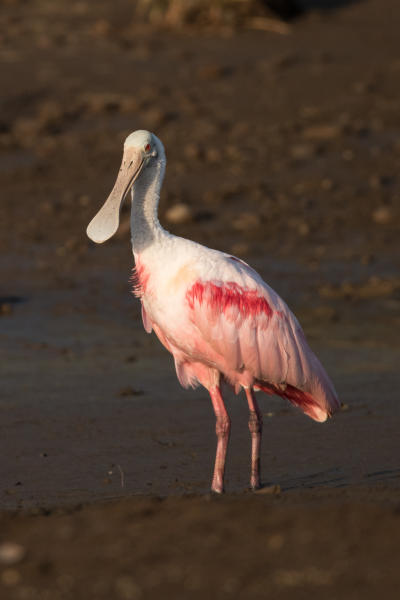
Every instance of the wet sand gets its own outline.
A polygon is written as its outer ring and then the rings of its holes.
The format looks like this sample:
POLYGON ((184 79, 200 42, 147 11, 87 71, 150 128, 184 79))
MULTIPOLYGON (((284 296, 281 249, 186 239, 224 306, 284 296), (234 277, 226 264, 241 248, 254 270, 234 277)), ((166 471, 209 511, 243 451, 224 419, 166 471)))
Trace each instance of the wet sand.
MULTIPOLYGON (((31 299, 21 289, 24 301, 14 306, 12 315, 2 318, 3 332, 8 339, 4 361, 2 411, 3 443, 10 460, 2 462, 3 506, 9 508, 60 504, 139 494, 165 495, 208 491, 215 443, 213 410, 205 390, 185 391, 177 382, 172 359, 155 337, 146 335, 141 323, 137 302, 129 296, 125 273, 107 271, 103 266, 96 276, 84 273, 85 285, 66 290, 36 288, 31 299), (98 293, 106 281, 110 289, 98 293)), ((400 350, 394 346, 389 323, 373 323, 373 314, 345 315, 333 321, 305 309, 299 314, 313 346, 323 360, 335 383, 345 407, 333 420, 319 426, 281 399, 259 394, 259 401, 264 417, 263 471, 265 484, 278 483, 285 490, 307 487, 381 484, 398 486, 400 472, 395 442, 399 424, 397 391, 400 381, 398 370, 400 350), (370 332, 364 332, 362 344, 359 333, 367 320, 371 320, 370 332)), ((244 397, 231 394, 228 403, 233 422, 226 490, 238 493, 248 486, 250 440, 247 428, 247 407, 244 397)), ((294 299, 304 292, 303 268, 286 262, 261 271, 279 285, 283 268, 294 299)))
POLYGON ((1 224, 0 250, 1 414, 1 493, 0 586, 2 598, 111 598, 200 597, 309 598, 311 593, 322 593, 324 598, 396 598, 400 503, 399 426, 400 303, 399 250, 400 186, 398 172, 400 153, 398 3, 369 0, 326 14, 312 13, 292 24, 290 34, 191 28, 180 31, 158 31, 133 21, 128 2, 120 2, 113 11, 102 1, 95 12, 85 4, 9 3, 4 14, 5 34, 0 47, 2 77, 0 133, 1 224), (244 397, 231 395, 228 400, 232 431, 224 500, 208 497, 215 446, 214 417, 206 391, 184 391, 177 382, 171 357, 142 327, 138 302, 130 293, 131 256, 127 208, 123 211, 121 231, 111 243, 97 247, 85 237, 85 227, 113 186, 125 135, 141 126, 154 130, 165 143, 169 164, 159 217, 169 230, 245 258, 286 301, 299 318, 310 342, 332 377, 344 408, 325 425, 316 424, 280 399, 259 395, 264 421, 262 468, 263 490, 254 497, 248 491, 250 443, 244 397), (26 555, 13 565, 1 561, 1 543, 12 540, 21 544, 26 555), (184 202, 186 218, 174 220, 173 206, 184 202))

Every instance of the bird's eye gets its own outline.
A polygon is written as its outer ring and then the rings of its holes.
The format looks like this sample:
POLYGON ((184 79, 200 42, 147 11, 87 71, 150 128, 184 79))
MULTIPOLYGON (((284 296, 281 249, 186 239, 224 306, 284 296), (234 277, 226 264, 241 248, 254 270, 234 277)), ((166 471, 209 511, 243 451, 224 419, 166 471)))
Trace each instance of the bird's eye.
POLYGON ((148 145, 147 143, 144 149, 147 153, 148 152, 151 150, 151 146, 148 142, 148 145))

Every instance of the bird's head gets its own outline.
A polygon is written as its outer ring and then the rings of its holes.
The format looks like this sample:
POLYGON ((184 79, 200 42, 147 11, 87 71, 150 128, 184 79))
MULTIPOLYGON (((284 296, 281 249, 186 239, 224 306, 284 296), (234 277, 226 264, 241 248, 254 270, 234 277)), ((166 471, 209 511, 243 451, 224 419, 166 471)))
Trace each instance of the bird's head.
POLYGON ((116 182, 111 192, 103 206, 91 221, 87 228, 87 234, 90 239, 97 243, 102 243, 106 241, 116 233, 119 225, 119 216, 122 203, 127 194, 143 171, 154 166, 160 155, 164 156, 164 150, 161 142, 153 133, 143 130, 137 130, 129 135, 125 140, 123 156, 121 165, 116 182))

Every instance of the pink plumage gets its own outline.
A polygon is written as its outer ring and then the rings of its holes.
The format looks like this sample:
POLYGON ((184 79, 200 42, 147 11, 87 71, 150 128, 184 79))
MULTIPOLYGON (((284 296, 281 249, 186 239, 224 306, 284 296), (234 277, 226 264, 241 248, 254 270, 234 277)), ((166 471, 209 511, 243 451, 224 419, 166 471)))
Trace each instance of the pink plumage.
MULTIPOLYGON (((222 375, 224 381, 232 385, 237 393, 244 387, 261 390, 269 394, 276 394, 287 399, 316 421, 325 421, 339 406, 337 395, 323 367, 308 345, 300 324, 284 302, 261 278, 250 266, 236 258, 212 251, 224 266, 225 277, 218 279, 198 279, 186 282, 184 294, 180 288, 176 289, 176 308, 180 313, 181 329, 172 328, 161 318, 151 316, 153 299, 157 285, 151 285, 151 276, 138 256, 137 278, 139 283, 135 289, 142 289, 140 295, 143 305, 143 320, 146 331, 154 329, 161 341, 174 356, 178 378, 184 387, 194 386, 201 384, 210 389, 216 376, 215 371, 222 375)), ((168 303, 174 302, 170 295, 168 303)))
POLYGON ((130 187, 132 192, 131 226, 132 244, 136 267, 133 275, 134 293, 141 301, 144 328, 149 334, 153 329, 160 341, 173 355, 178 379, 184 387, 203 385, 209 392, 216 418, 217 448, 212 490, 219 493, 223 491, 224 469, 231 422, 221 392, 222 383, 230 384, 237 392, 244 389, 249 407, 249 427, 252 439, 251 488, 260 487, 260 450, 262 419, 254 392, 262 391, 284 397, 316 421, 325 421, 340 405, 332 384, 321 364, 308 345, 300 325, 285 303, 252 268, 239 259, 172 235, 162 228, 157 218, 157 208, 166 165, 165 151, 161 141, 152 133, 140 130, 131 134, 125 141, 122 163, 114 188, 103 206, 86 229, 89 237, 100 244, 114 235, 118 227, 121 204, 130 187))

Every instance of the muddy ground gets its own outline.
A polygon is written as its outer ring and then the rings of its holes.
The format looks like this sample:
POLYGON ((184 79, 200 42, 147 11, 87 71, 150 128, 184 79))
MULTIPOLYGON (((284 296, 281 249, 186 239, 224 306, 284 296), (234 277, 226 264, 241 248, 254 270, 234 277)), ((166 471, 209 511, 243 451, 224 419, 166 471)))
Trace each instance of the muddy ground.
POLYGON ((365 0, 331 11, 313 11, 273 32, 251 20, 244 27, 196 24, 172 30, 137 21, 130 2, 7 1, 2 4, 0 44, 1 85, 0 94, 0 266, 1 350, 0 445, 0 597, 5 599, 170 598, 309 598, 318 593, 325 598, 398 598, 400 529, 399 398, 400 261, 399 244, 400 190, 400 80, 399 7, 397 0, 365 0), (215 443, 213 414, 206 392, 180 389, 169 354, 142 327, 138 302, 130 293, 131 254, 126 206, 119 234, 105 246, 96 246, 85 237, 86 226, 113 186, 125 135, 138 128, 152 129, 164 142, 169 160, 159 219, 169 230, 247 259, 285 299, 300 319, 310 343, 322 359, 340 395, 344 409, 325 425, 318 425, 278 398, 260 398, 265 424, 262 456, 264 489, 255 496, 248 493, 249 439, 244 397, 228 398, 233 423, 225 499, 208 497, 215 443))

